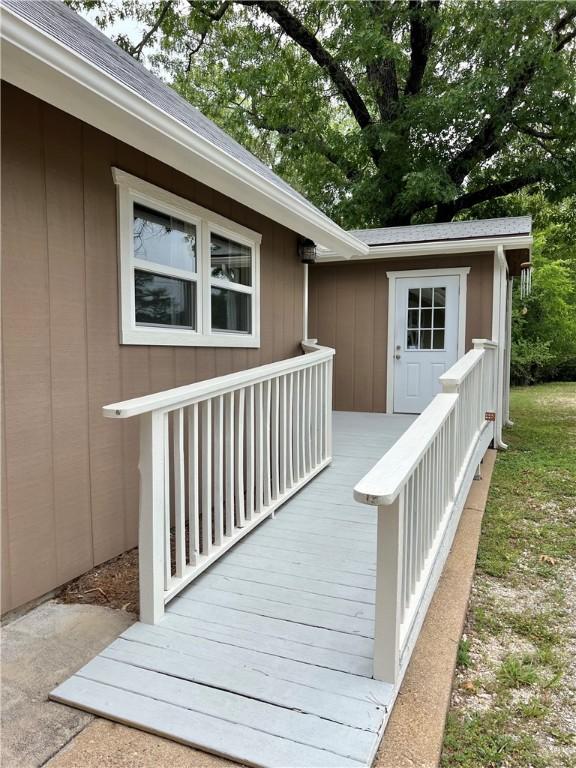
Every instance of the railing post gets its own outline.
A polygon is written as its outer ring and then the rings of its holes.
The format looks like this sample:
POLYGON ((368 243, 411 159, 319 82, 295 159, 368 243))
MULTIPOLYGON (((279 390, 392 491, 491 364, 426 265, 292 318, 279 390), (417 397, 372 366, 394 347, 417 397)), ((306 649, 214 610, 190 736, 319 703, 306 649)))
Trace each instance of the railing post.
POLYGON ((139 535, 139 575, 140 621, 150 624, 158 624, 164 613, 164 548, 165 544, 164 497, 164 435, 165 423, 164 414, 158 410, 140 415, 140 451, 139 462, 140 484, 139 535))
POLYGON ((376 591, 374 653, 374 678, 394 685, 398 681, 400 668, 400 632, 402 616, 402 582, 404 503, 404 488, 390 506, 378 506, 376 591))

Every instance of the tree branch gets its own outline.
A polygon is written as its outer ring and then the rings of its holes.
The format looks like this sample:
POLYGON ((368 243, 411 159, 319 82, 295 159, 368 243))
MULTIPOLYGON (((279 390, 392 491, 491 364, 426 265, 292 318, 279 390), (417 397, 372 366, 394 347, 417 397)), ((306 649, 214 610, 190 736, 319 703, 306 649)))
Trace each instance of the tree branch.
POLYGON ((166 0, 161 9, 155 22, 138 44, 129 49, 127 51, 139 61, 145 47, 160 27, 169 10, 171 9, 172 4, 172 0, 166 0))
MULTIPOLYGON (((396 66, 394 59, 390 58, 379 58, 369 62, 366 67, 367 79, 371 86, 381 120, 385 123, 392 121, 396 117, 398 110, 398 97, 399 97, 396 66)), ((369 5, 370 12, 375 21, 391 42, 393 38, 393 23, 386 13, 387 5, 381 2, 372 1, 369 5)))
MULTIPOLYGON (((533 60, 528 62, 509 86, 507 92, 501 100, 493 115, 489 117, 479 131, 459 153, 448 164, 446 170, 453 182, 460 185, 471 168, 477 163, 490 158, 500 150, 503 142, 502 132, 510 121, 515 103, 525 90, 532 80, 537 70, 537 62, 533 60)), ((556 53, 564 47, 566 38, 576 36, 576 32, 566 35, 563 39, 559 37, 560 32, 572 19, 576 18, 576 9, 567 12, 553 27, 552 42, 557 41, 553 49, 556 53)))
POLYGON ((544 140, 557 140, 561 137, 557 134, 550 132, 539 130, 527 125, 522 125, 515 121, 512 121, 512 125, 517 128, 520 132, 532 137, 544 140))
POLYGON ((521 176, 501 182, 497 182, 475 191, 464 194, 449 203, 442 203, 438 205, 435 220, 437 222, 443 222, 450 221, 455 215, 461 211, 469 208, 476 204, 504 196, 537 182, 541 179, 539 174, 530 174, 521 176))
POLYGON ((256 128, 267 131, 277 133, 282 136, 300 138, 313 144, 314 148, 340 171, 350 181, 354 181, 358 179, 361 174, 361 170, 357 165, 350 163, 341 155, 332 149, 324 140, 321 136, 305 136, 301 130, 293 126, 286 124, 274 124, 267 121, 260 115, 235 103, 231 106, 235 109, 239 109, 249 116, 256 128))
POLYGON ((410 0, 409 4, 410 18, 410 32, 411 54, 410 68, 404 91, 406 95, 415 95, 420 92, 426 67, 428 62, 433 36, 434 26, 430 9, 437 13, 440 6, 440 0, 430 0, 427 8, 422 0, 410 0))
POLYGON ((342 67, 309 30, 278 0, 234 0, 238 3, 247 6, 255 6, 272 18, 292 40, 309 53, 314 60, 327 74, 341 96, 349 107, 360 128, 364 129, 372 124, 372 119, 365 104, 356 88, 342 67))

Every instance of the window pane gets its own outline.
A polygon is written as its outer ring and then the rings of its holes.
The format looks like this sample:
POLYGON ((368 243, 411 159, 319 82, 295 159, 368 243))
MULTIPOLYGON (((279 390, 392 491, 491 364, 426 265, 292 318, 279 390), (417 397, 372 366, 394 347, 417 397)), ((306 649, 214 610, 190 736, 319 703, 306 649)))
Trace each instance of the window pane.
POLYGON ((191 328, 195 329, 196 286, 193 282, 136 270, 135 275, 135 293, 136 323, 148 325, 164 325, 191 328))
POLYGON ((432 296, 433 288, 421 288, 421 307, 432 307, 432 296))
POLYGON ((219 235, 211 234, 211 277, 217 279, 223 279, 245 285, 252 285, 251 252, 251 247, 233 241, 219 235))
POLYGON ((133 233, 135 258, 141 259, 171 267, 196 272, 196 227, 191 224, 134 203, 134 224, 133 233))
POLYGON ((439 330, 433 330, 433 349, 444 349, 444 328, 439 330))
POLYGON ((406 345, 407 349, 418 349, 418 330, 408 330, 407 335, 407 340, 406 345))
POLYGON ((444 287, 434 288, 434 307, 445 307, 445 293, 446 289, 444 287))
POLYGON ((434 308, 434 327, 437 329, 441 329, 445 328, 445 308, 434 308))
POLYGON ((419 324, 419 314, 418 309, 414 310, 408 309, 408 328, 418 328, 419 324))
POLYGON ((421 330, 420 333, 420 349, 431 349, 431 330, 421 330))
POLYGON ((251 333, 251 295, 212 286, 211 292, 212 300, 212 330, 231 331, 235 331, 245 333, 251 333))
POLYGON ((417 287, 413 289, 409 289, 408 300, 408 306, 412 308, 417 308, 419 305, 419 297, 420 291, 417 287))
POLYGON ((420 328, 432 328, 432 309, 422 309, 421 312, 420 328))

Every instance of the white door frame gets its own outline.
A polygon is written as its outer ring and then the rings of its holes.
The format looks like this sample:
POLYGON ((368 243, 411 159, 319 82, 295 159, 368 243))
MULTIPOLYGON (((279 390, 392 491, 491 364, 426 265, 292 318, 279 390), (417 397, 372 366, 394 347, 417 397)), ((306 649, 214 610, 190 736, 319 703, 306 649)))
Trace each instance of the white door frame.
POLYGON ((395 339, 396 287, 396 280, 400 278, 411 278, 445 276, 459 276, 458 338, 457 357, 462 357, 465 351, 466 309, 467 276, 470 271, 470 267, 448 267, 450 268, 419 269, 400 271, 391 271, 386 273, 388 280, 388 314, 387 369, 386 413, 390 414, 394 413, 394 367, 393 358, 395 339))

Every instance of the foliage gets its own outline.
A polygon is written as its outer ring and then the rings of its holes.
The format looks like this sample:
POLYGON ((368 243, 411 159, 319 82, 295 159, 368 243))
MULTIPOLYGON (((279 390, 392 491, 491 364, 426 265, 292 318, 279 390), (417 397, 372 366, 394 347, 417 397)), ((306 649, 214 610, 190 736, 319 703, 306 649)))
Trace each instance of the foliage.
POLYGON ((573 766, 576 753, 567 725, 573 712, 572 658, 574 595, 571 566, 576 545, 576 384, 564 382, 511 390, 511 412, 515 425, 504 433, 509 449, 498 454, 483 522, 469 612, 466 623, 466 638, 471 664, 457 670, 454 693, 447 721, 441 765, 445 768, 525 768, 529 766, 573 766))
POLYGON ((285 0, 150 0, 67 0, 75 8, 90 12, 133 56, 144 58, 186 98, 270 165, 343 226, 355 228, 431 220, 446 221, 464 211, 536 183, 551 200, 575 190, 576 82, 575 72, 576 2, 439 0, 285 0), (117 26, 129 19, 143 30, 136 44, 117 26))
POLYGON ((536 230, 533 257, 534 268, 532 294, 525 299, 521 298, 517 288, 513 295, 513 329, 511 367, 513 381, 525 384, 553 378, 576 379, 576 237, 576 197, 571 197, 559 204, 549 204, 537 195, 524 200, 524 212, 533 212, 536 230))

